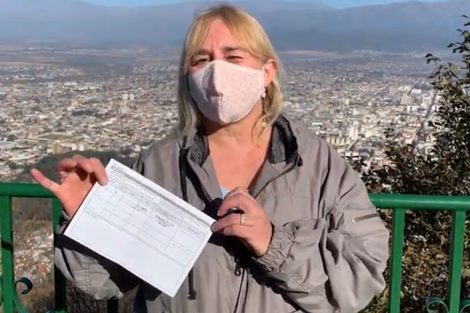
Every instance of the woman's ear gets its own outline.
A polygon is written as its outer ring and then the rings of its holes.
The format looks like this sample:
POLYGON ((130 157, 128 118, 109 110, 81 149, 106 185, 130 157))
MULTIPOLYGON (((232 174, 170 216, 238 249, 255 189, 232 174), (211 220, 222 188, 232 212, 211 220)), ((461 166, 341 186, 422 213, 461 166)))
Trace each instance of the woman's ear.
POLYGON ((264 83, 265 87, 268 87, 271 83, 275 77, 277 73, 278 68, 276 63, 273 59, 269 59, 265 64, 263 68, 264 72, 264 83))

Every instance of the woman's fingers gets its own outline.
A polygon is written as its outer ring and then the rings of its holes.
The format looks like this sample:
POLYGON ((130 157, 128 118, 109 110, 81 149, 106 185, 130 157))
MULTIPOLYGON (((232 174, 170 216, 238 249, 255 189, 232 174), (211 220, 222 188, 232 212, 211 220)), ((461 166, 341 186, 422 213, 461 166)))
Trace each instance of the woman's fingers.
MULTIPOLYGON (((92 158, 88 159, 80 155, 76 155, 72 158, 68 158, 61 160, 57 166, 57 172, 63 184, 62 186, 58 184, 46 177, 39 171, 37 169, 33 169, 31 173, 35 180, 41 185, 52 192, 55 196, 59 197, 58 193, 61 193, 61 187, 64 192, 71 188, 75 189, 80 187, 89 188, 88 183, 93 183, 95 181, 102 185, 106 184, 108 180, 106 171, 100 160, 96 158, 92 158), (71 184, 68 184, 68 174, 74 173, 79 175, 81 181, 83 182, 88 181, 84 185, 76 184, 71 181, 71 184)), ((80 190, 72 190, 75 192, 80 190)))
POLYGON ((34 179, 41 185, 45 188, 50 191, 55 195, 57 196, 58 191, 59 193, 60 185, 54 182, 48 178, 43 175, 40 171, 36 169, 31 169, 31 173, 34 179))
POLYGON ((72 158, 67 158, 60 161, 57 166, 56 169, 58 173, 68 173, 74 170, 78 164, 76 160, 72 158))
POLYGON ((76 167, 77 167, 83 170, 87 173, 90 174, 94 173, 94 166, 90 159, 84 157, 80 155, 76 155, 72 158, 77 162, 76 167))
POLYGON ((107 174, 105 168, 99 159, 95 158, 90 158, 88 161, 91 163, 94 170, 94 174, 96 179, 100 185, 104 185, 107 183, 108 179, 107 174))
POLYGON ((77 162, 76 168, 77 167, 83 170, 90 175, 94 175, 96 179, 101 185, 105 185, 107 182, 107 175, 104 167, 99 159, 95 158, 86 158, 80 155, 76 155, 72 158, 77 162))
POLYGON ((107 175, 104 167, 99 159, 95 158, 89 158, 89 159, 77 154, 70 158, 64 159, 60 161, 57 167, 57 172, 62 175, 66 173, 83 171, 89 175, 93 174, 98 182, 102 185, 107 184, 107 175))

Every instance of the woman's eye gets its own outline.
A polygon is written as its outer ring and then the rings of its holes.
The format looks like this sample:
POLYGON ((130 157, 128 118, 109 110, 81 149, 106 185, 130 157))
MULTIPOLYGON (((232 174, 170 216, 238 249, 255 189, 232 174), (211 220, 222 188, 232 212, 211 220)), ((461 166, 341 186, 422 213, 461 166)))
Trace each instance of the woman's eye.
POLYGON ((192 62, 192 66, 198 65, 200 64, 208 61, 208 59, 204 58, 202 59, 197 59, 192 62))
POLYGON ((239 60, 243 58, 239 56, 238 56, 230 56, 229 55, 228 60, 239 60))

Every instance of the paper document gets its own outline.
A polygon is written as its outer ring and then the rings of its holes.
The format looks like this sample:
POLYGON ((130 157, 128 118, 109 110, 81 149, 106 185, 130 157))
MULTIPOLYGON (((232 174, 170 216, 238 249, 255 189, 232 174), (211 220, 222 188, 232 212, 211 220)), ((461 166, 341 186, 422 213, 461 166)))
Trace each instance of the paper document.
POLYGON ((108 184, 104 186, 95 184, 65 231, 65 235, 123 267, 146 282, 173 298, 208 241, 212 233, 210 228, 215 220, 166 190, 113 159, 107 165, 108 184))

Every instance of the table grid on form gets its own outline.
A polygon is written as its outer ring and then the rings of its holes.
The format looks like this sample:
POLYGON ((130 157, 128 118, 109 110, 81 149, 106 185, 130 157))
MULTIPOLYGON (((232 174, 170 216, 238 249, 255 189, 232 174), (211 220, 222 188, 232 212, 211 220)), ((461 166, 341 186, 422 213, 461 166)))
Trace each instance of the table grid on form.
POLYGON ((130 186, 126 186, 126 194, 119 189, 120 184, 116 183, 121 178, 115 175, 106 186, 103 186, 97 190, 94 198, 88 205, 95 216, 113 224, 113 225, 130 234, 147 244, 160 251, 167 252, 172 251, 171 255, 177 254, 180 258, 172 260, 184 267, 190 262, 194 252, 187 249, 187 241, 197 241, 202 240, 199 238, 190 238, 195 236, 194 232, 186 231, 179 226, 176 219, 169 221, 168 215, 164 216, 158 212, 160 204, 160 210, 166 206, 165 203, 153 203, 144 193, 130 186))

